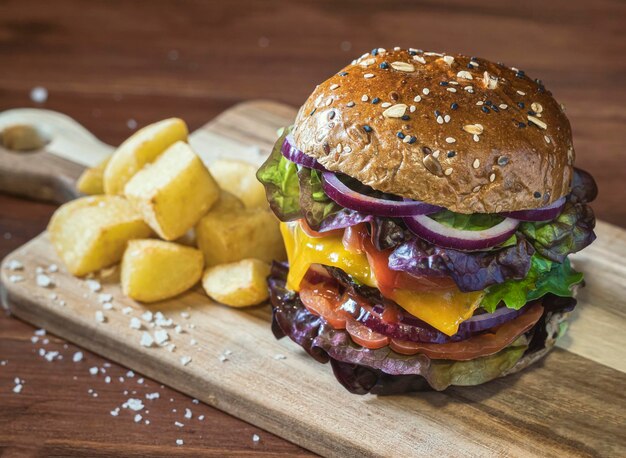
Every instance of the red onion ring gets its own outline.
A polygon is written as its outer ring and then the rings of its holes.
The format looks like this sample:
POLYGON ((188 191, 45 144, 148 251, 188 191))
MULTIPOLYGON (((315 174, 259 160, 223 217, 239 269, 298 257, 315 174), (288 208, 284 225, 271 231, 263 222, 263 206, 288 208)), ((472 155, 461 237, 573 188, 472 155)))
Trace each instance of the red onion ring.
POLYGON ((310 168, 322 171, 326 170, 316 159, 307 155, 296 147, 292 135, 288 134, 285 138, 281 148, 281 152, 286 159, 299 165, 310 168))
POLYGON ((500 213, 503 216, 514 218, 518 220, 535 222, 540 221, 548 221, 557 217, 561 213, 567 198, 563 197, 549 205, 541 208, 500 213))
POLYGON ((419 237, 433 244, 438 246, 466 251, 480 250, 495 246, 507 240, 510 236, 514 234, 519 224, 518 220, 508 217, 498 224, 488 229, 474 231, 468 230, 462 230, 446 226, 425 215, 420 215, 403 219, 408 228, 419 237))
POLYGON ((346 208, 361 212, 365 212, 373 215, 387 217, 398 217, 422 215, 437 212, 443 208, 418 201, 411 200, 395 201, 384 199, 371 197, 357 192, 351 189, 341 181, 334 173, 326 171, 322 175, 322 182, 325 193, 338 204, 346 208))

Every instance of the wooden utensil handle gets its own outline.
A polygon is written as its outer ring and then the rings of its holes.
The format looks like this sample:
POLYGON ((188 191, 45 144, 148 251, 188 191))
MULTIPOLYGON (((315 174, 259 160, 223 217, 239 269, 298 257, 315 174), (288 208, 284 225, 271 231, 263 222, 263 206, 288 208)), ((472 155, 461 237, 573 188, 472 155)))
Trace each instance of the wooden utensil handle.
POLYGON ((4 140, 0 145, 0 191, 35 199, 62 203, 76 197, 75 181, 86 166, 92 166, 97 164, 113 151, 113 147, 102 142, 76 121, 66 115, 53 111, 38 109, 12 109, 0 113, 0 132, 5 132, 4 140), (7 134, 15 126, 31 126, 45 143, 43 147, 30 151, 18 151, 9 149, 10 145, 6 138, 7 134))

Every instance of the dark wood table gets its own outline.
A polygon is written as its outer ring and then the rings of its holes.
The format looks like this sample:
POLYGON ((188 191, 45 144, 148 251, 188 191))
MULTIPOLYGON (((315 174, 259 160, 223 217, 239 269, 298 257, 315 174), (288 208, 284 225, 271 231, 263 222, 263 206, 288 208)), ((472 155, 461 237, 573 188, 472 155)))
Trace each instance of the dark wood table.
MULTIPOLYGON (((317 84, 355 57, 374 47, 410 46, 431 50, 467 53, 514 65, 543 80, 559 101, 564 103, 573 126, 578 165, 594 174, 602 190, 594 207, 599 218, 626 228, 625 184, 626 106, 626 3, 617 0, 504 2, 499 0, 463 1, 303 1, 151 1, 5 0, 0 2, 0 110, 17 107, 41 107, 68 113, 107 143, 118 144, 138 126, 170 116, 182 116, 194 130, 229 106, 248 99, 267 98, 299 105, 317 84), (29 94, 36 85, 47 88, 48 98, 44 104, 33 103, 29 94)), ((307 451, 152 381, 127 376, 127 369, 115 364, 105 368, 112 382, 89 374, 89 368, 109 364, 87 351, 79 363, 72 359, 78 348, 52 336, 35 336, 33 327, 0 313, 0 452, 3 456, 58 455, 119 456, 226 455, 305 456, 307 451), (129 397, 157 392, 161 395, 138 424, 129 416, 112 417, 109 412, 129 397), (59 352, 65 358, 50 363, 39 354, 40 349, 59 352), (15 377, 26 380, 21 394, 12 393, 15 377), (184 419, 185 408, 192 411, 193 419, 184 419)), ((55 207, 0 194, 0 258, 42 231, 55 207)))

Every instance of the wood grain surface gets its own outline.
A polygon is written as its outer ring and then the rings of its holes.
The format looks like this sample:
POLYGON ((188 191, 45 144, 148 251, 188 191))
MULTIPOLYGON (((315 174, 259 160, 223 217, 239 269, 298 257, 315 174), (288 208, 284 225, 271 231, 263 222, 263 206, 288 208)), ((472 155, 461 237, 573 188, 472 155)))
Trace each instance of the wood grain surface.
MULTIPOLYGON (((626 5, 618 0, 501 2, 494 0, 407 2, 403 1, 211 2, 187 1, 129 2, 114 0, 108 2, 7 0, 0 2, 0 110, 28 106, 49 108, 69 114, 109 144, 118 144, 138 125, 174 115, 182 116, 195 129, 232 104, 251 98, 271 98, 298 106, 316 84, 357 55, 376 46, 410 46, 474 54, 515 65, 540 78, 567 107, 573 127, 578 164, 594 174, 602 192, 593 207, 600 218, 626 228, 624 177, 625 112, 626 94, 624 63, 626 5), (45 86, 50 94, 45 104, 35 104, 28 96, 34 86, 45 86)), ((0 316, 0 355, 8 354, 9 365, 0 367, 0 451, 10 454, 105 455, 165 455, 190 453, 172 446, 174 437, 193 437, 207 455, 296 454, 299 449, 268 434, 261 434, 261 448, 251 446, 252 427, 207 406, 198 407, 207 417, 201 433, 178 431, 170 422, 153 422, 150 431, 129 421, 113 422, 108 409, 119 402, 124 384, 108 390, 98 381, 99 399, 76 397, 97 384, 86 374, 84 365, 48 363, 36 354, 30 340, 33 328, 13 319, 0 316), (12 394, 13 378, 26 373, 32 382, 20 396, 12 394)), ((53 207, 0 195, 0 257, 43 230, 53 207)), ((577 357, 557 363, 565 372, 592 370, 577 357)), ((171 411, 166 404, 151 411, 171 420, 171 411)), ((103 360, 86 353, 89 363, 101 365, 103 360)), ((200 447, 189 454, 200 455, 200 447)))

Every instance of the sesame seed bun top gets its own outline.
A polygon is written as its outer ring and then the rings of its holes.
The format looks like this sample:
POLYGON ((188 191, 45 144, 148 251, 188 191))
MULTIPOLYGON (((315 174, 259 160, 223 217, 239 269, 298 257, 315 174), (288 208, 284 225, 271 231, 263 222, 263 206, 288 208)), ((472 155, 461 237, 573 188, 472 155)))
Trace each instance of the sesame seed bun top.
POLYGON ((521 71, 482 59, 395 48, 392 52, 379 48, 362 56, 317 87, 299 111, 293 133, 296 145, 305 153, 314 157, 329 170, 344 173, 378 190, 442 206, 459 213, 491 213, 535 208, 548 205, 569 192, 574 158, 570 126, 562 108, 538 80, 532 80, 521 71))

